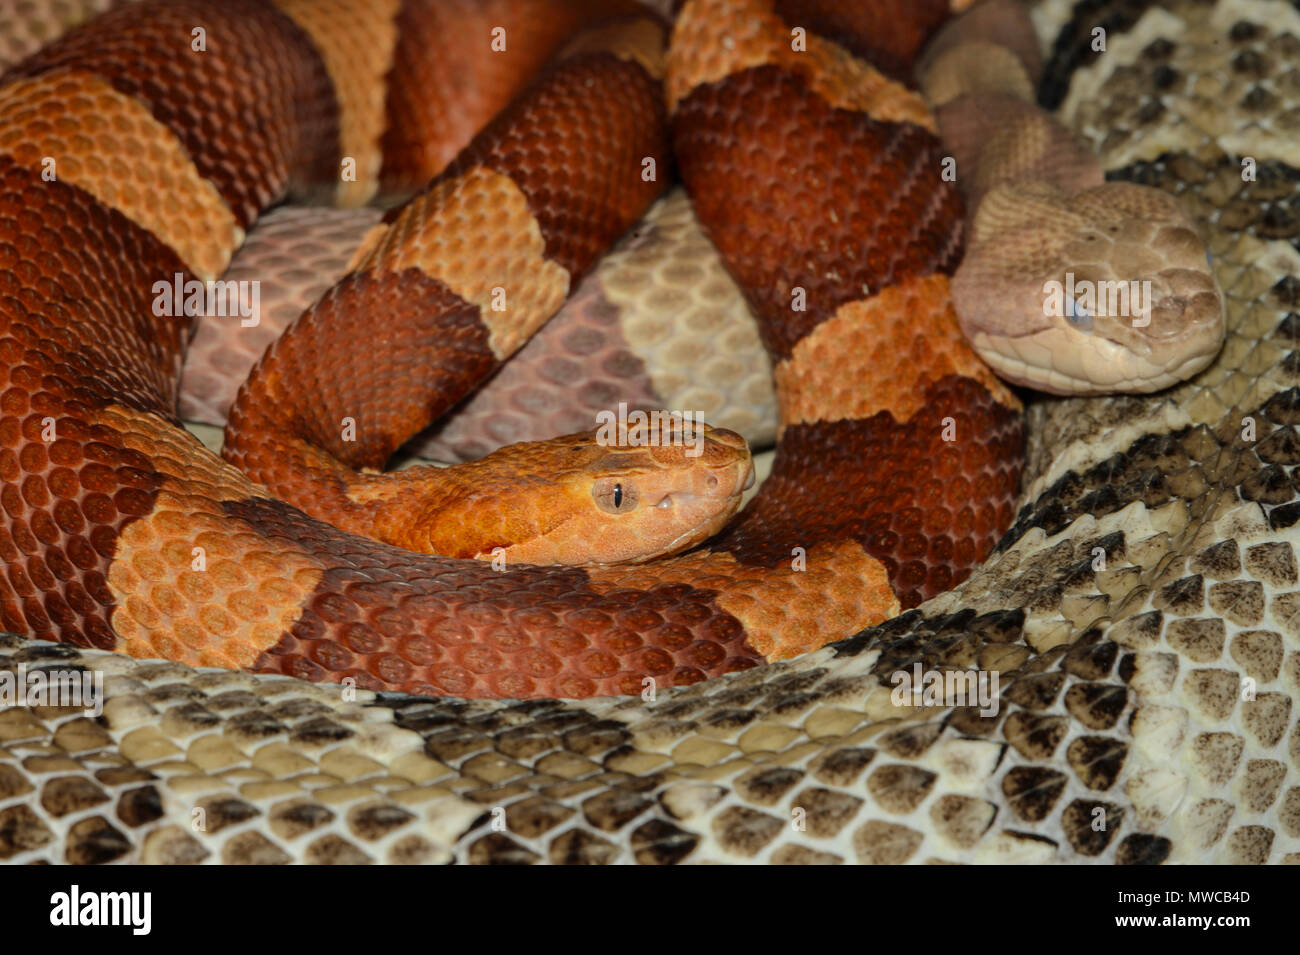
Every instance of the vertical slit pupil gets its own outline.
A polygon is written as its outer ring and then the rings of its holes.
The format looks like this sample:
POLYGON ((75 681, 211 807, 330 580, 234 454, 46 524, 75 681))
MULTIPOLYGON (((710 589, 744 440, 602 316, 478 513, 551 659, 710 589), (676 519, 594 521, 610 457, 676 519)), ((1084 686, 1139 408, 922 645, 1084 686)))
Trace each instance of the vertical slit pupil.
POLYGON ((621 484, 616 484, 613 493, 613 501, 615 508, 620 507, 623 499, 623 492, 621 484))

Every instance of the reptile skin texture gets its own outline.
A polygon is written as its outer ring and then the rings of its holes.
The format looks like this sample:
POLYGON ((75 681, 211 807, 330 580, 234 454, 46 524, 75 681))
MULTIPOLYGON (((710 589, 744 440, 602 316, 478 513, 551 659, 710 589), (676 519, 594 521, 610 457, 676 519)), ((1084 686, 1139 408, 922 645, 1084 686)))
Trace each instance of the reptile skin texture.
MULTIPOLYGON (((1296 555, 1300 318, 1300 229, 1292 206, 1300 176, 1287 160, 1300 16, 1272 0, 1119 4, 1049 0, 1034 11, 1046 55, 1039 96, 1095 150, 1108 179, 1152 184, 1178 197, 1206 233, 1228 307, 1228 345, 1195 379, 1159 395, 1034 401, 1025 412, 1024 487, 1010 495, 1011 526, 963 581, 939 581, 923 511, 900 530, 839 506, 868 487, 837 480, 795 489, 793 463, 814 453, 831 476, 875 452, 861 435, 884 399, 863 369, 806 386, 821 354, 867 364, 874 335, 836 349, 862 314, 885 328, 941 313, 946 251, 936 225, 962 214, 912 200, 863 304, 790 265, 769 266, 771 246, 720 217, 700 216, 734 273, 781 276, 748 297, 763 326, 783 400, 780 480, 709 550, 617 572, 516 570, 516 578, 363 544, 262 495, 174 428, 175 383, 183 334, 159 335, 137 283, 182 266, 180 254, 75 183, 50 184, 13 159, 3 168, 3 222, 43 223, 21 247, 68 276, 57 309, 35 288, 9 278, 4 306, 33 325, 46 315, 89 314, 95 335, 67 325, 53 342, 17 327, 3 351, 11 368, 3 404, 7 603, 0 667, 78 668, 107 675, 105 716, 30 706, 0 713, 0 856, 10 861, 619 863, 1300 862, 1300 733, 1293 701, 1300 688, 1296 555), (359 599, 382 605, 387 587, 422 579, 407 616, 375 615, 393 633, 433 607, 445 631, 465 622, 460 654, 476 649, 471 616, 496 599, 535 611, 583 600, 583 638, 615 634, 610 615, 627 612, 622 638, 668 624, 678 637, 699 632, 704 614, 743 671, 652 694, 627 674, 631 698, 467 700, 339 689, 252 671, 220 641, 178 662, 143 661, 92 647, 117 646, 118 595, 150 593, 197 540, 208 547, 207 579, 184 581, 185 618, 213 619, 213 582, 243 596, 220 609, 286 606, 326 585, 349 596, 315 601, 314 633, 343 633, 310 676, 331 677, 406 658, 370 643, 359 599), (825 647, 761 665, 750 635, 803 598, 807 577, 770 599, 780 528, 799 523, 799 540, 848 541, 825 566, 808 547, 808 574, 823 572, 814 598, 789 615, 842 612, 880 563, 878 596, 912 608, 825 647), (997 712, 969 705, 901 708, 891 701, 891 675, 919 666, 999 674, 997 712), (112 251, 76 239, 86 224, 122 240, 112 251), (30 640, 79 627, 81 647, 30 640), (1107 55, 1089 53, 1091 29, 1106 24, 1107 55), (109 579, 134 527, 126 578, 109 579), (94 360, 108 348, 139 357, 104 367, 94 360), (806 292, 806 310, 791 310, 795 284, 806 292), (207 826, 191 828, 192 809, 205 809, 207 826)), ((696 132, 680 121, 737 105, 802 104, 803 112, 771 111, 795 127, 820 111, 806 84, 757 82, 777 69, 750 65, 677 86, 672 135, 686 179, 724 175, 731 144, 762 129, 696 132)), ((1009 440, 1018 419, 976 372, 924 379, 928 364, 965 360, 918 347, 919 386, 889 391, 913 423, 949 403, 956 428, 1009 440)), ((835 113, 850 149, 887 139, 934 149, 897 119, 851 124, 835 113)), ((835 265, 837 232, 808 230, 821 263, 835 265)), ((962 537, 945 526, 954 553, 982 538, 996 507, 962 537)), ((937 474, 928 458, 878 485, 937 474)), ((488 693, 471 658, 461 693, 488 693)), ((137 640, 159 608, 136 600, 137 640)), ((806 194, 794 226, 820 207, 806 194)), ((492 632, 511 632, 504 608, 492 632)), ((551 634, 569 639, 558 611, 551 634)))
MULTIPOLYGON (((246 0, 126 6, 67 34, 10 71, 4 91, 16 132, 2 164, 14 305, 8 542, 12 571, 0 596, 5 626, 128 653, 430 694, 581 697, 687 683, 805 651, 911 606, 966 575, 1010 521, 1020 458, 1019 404, 966 350, 954 328, 946 283, 960 251, 960 203, 953 189, 928 189, 918 171, 939 152, 917 95, 819 39, 807 64, 780 55, 781 17, 758 3, 684 9, 665 62, 665 30, 654 18, 577 5, 573 16, 596 21, 429 183, 369 231, 345 275, 267 350, 232 405, 223 455, 238 473, 174 427, 178 369, 190 316, 152 288, 157 278, 219 275, 260 210, 287 193, 321 193, 334 172, 331 141, 381 188, 384 165, 360 160, 363 134, 382 135, 353 84, 383 80, 374 56, 402 57, 403 42, 371 30, 345 55, 350 19, 286 2, 283 12, 246 0), (786 415, 774 477, 736 523, 707 548, 633 567, 547 568, 420 556, 398 547, 423 506, 405 477, 365 475, 497 369, 557 310, 578 281, 663 191, 669 163, 669 113, 677 161, 704 228, 758 315, 786 415), (131 138, 64 145, 42 112, 56 105, 70 113, 129 114, 192 221, 147 220, 149 207, 115 182, 105 150, 135 148, 131 138), (900 387, 872 384, 852 403, 838 401, 834 383, 865 378, 878 358, 870 349, 824 351, 854 335, 911 342, 900 387), (817 197, 803 183, 828 152, 851 153, 864 174, 817 197), (770 65, 730 67, 717 30, 730 22, 770 65), (182 25, 200 18, 212 42, 153 70, 182 25), (754 149, 778 155, 798 174, 745 166, 754 149), (758 212, 745 203, 769 203, 771 231, 737 228, 758 212), (783 253, 791 238, 808 246, 807 267, 791 268, 783 253), (214 149, 198 145, 210 122, 230 128, 214 149), (772 293, 798 286, 807 306, 791 310, 772 293), (748 178, 754 192, 715 201, 736 178, 748 178), (862 458, 888 459, 893 467, 866 478, 862 458), (40 176, 44 156, 62 158, 63 175, 40 176), (801 235, 782 237, 777 225, 803 216, 801 235), (886 194, 892 214, 866 214, 886 194), (869 102, 846 84, 864 81, 869 102)), ((525 494, 491 505, 529 513, 525 494)))
MULTIPOLYGON (((404 454, 443 463, 478 459, 504 445, 590 429, 600 412, 625 403, 630 410, 680 409, 744 436, 755 450, 775 444, 777 411, 770 364, 747 304, 696 219, 685 191, 672 187, 578 285, 561 309, 484 385, 404 446, 404 454)), ((342 209, 288 205, 265 214, 234 257, 226 281, 258 281, 260 290, 257 324, 219 304, 212 314, 202 313, 182 371, 180 411, 184 420, 223 427, 236 393, 263 352, 317 298, 344 275, 353 252, 381 215, 375 208, 342 209)))

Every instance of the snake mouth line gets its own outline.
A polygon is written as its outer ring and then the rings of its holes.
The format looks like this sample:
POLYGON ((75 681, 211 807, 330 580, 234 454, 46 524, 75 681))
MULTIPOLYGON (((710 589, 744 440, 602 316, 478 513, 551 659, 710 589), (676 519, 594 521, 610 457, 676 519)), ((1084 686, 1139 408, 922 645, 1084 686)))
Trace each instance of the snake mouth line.
POLYGON ((723 495, 701 495, 686 491, 672 492, 664 495, 653 507, 657 509, 667 510, 682 504, 698 501, 720 501, 724 502, 740 498, 745 491, 752 487, 754 480, 752 473, 746 484, 739 490, 723 495))

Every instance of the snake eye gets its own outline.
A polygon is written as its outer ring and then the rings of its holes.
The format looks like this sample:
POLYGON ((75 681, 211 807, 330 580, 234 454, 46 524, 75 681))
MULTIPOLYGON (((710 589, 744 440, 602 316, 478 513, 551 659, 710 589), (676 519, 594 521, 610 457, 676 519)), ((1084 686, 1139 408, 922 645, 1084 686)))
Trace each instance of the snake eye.
POLYGON ((620 480, 610 479, 600 479, 593 487, 593 498, 600 509, 609 513, 618 514, 624 514, 636 509, 638 497, 635 487, 620 480))
POLYGON ((1092 316, 1090 312, 1081 306, 1075 298, 1067 296, 1065 302, 1065 316, 1070 323, 1078 328, 1087 330, 1092 328, 1092 316))

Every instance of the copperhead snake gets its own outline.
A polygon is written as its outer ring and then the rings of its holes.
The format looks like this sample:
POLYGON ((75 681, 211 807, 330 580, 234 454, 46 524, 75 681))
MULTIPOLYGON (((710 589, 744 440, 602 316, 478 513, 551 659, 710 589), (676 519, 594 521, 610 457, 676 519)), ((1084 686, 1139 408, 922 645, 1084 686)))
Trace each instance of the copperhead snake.
MULTIPOLYGON (((666 789, 659 799, 659 805, 663 808, 655 810, 656 813, 665 812, 675 819, 684 821, 696 813, 714 814, 713 829, 714 839, 721 842, 723 848, 732 851, 743 848, 743 844, 734 842, 730 836, 739 824, 748 833, 752 835, 756 824, 751 816, 747 816, 746 812, 752 813, 753 809, 742 812, 739 806, 720 804, 719 800, 709 795, 704 791, 714 788, 703 784, 702 779, 694 785, 687 785, 683 780, 677 779, 670 785, 664 782, 672 792, 671 796, 666 789), (723 817, 729 820, 724 824, 718 820, 723 817)), ((961 711, 953 711, 953 719, 950 727, 940 726, 936 723, 923 721, 910 726, 905 725, 889 734, 888 743, 883 737, 880 742, 881 749, 872 749, 869 755, 864 756, 865 761, 857 767, 859 771, 878 753, 885 753, 897 760, 906 760, 920 758, 926 753, 936 749, 936 741, 941 737, 955 732, 959 734, 964 731, 971 742, 979 741, 981 735, 974 726, 961 724, 955 717, 961 711), (935 727, 936 735, 930 739, 930 731, 927 727, 935 727)), ((937 827, 937 834, 933 837, 937 840, 946 838, 960 849, 964 839, 968 841, 965 849, 972 849, 988 829, 987 825, 971 838, 963 827, 969 828, 973 818, 977 817, 985 810, 972 807, 963 801, 973 798, 968 796, 959 796, 953 793, 941 794, 935 792, 935 804, 929 805, 926 810, 937 827), (937 802, 944 802, 944 812, 937 812, 938 808, 937 802), (961 824, 954 829, 954 819, 961 824)), ((919 782, 922 776, 905 772, 906 767, 901 767, 895 762, 891 777, 893 784, 886 789, 880 789, 869 782, 867 784, 874 797, 879 801, 879 805, 884 806, 888 800, 881 794, 887 791, 900 792, 911 792, 918 784, 925 790, 915 805, 904 807, 900 804, 886 810, 903 815, 917 808, 928 799, 930 788, 933 784, 933 778, 923 785, 919 782)), ((823 674, 816 671, 816 662, 810 658, 803 658, 796 669, 785 668, 756 670, 740 678, 726 681, 725 685, 732 687, 736 691, 742 691, 745 686, 761 686, 768 681, 775 679, 783 679, 778 674, 783 673, 792 675, 802 671, 816 673, 811 686, 817 682, 823 674), (751 677, 760 677, 758 683, 751 677), (810 666, 815 668, 809 671, 810 666)), ((879 631, 865 631, 862 637, 834 651, 837 654, 847 654, 851 656, 859 652, 867 646, 866 642, 876 638, 874 634, 887 638, 892 634, 899 638, 910 627, 915 627, 918 622, 928 618, 919 618, 914 614, 909 614, 879 631)), ((910 844, 909 839, 899 840, 903 835, 896 830, 883 830, 878 827, 872 828, 869 822, 868 827, 874 837, 886 836, 886 838, 872 838, 862 842, 866 837, 855 837, 855 845, 859 842, 863 843, 858 851, 860 858, 865 852, 868 856, 874 850, 870 847, 897 847, 907 844, 907 856, 914 854, 919 844, 910 844)), ((1009 622, 1014 618, 999 617, 997 613, 990 612, 979 618, 981 622, 977 627, 970 627, 975 616, 958 613, 953 614, 953 621, 950 625, 958 628, 969 627, 971 633, 989 633, 991 628, 995 630, 1015 625, 1009 622)), ((655 854, 658 850, 655 846, 666 845, 674 840, 664 838, 652 837, 652 830, 664 831, 666 827, 671 828, 674 824, 666 823, 654 825, 647 822, 636 830, 639 834, 632 837, 632 846, 634 852, 655 854)), ((1027 508, 1022 511, 1017 525, 1012 532, 1014 536, 1011 540, 1019 540, 1024 534, 1026 529, 1036 522, 1041 527, 1046 527, 1055 522, 1059 521, 1060 517, 1050 515, 1050 508, 1040 518, 1034 508, 1027 508)), ((1096 851, 1125 852, 1131 853, 1139 850, 1133 847, 1140 845, 1145 847, 1151 843, 1151 839, 1138 839, 1128 836, 1121 840, 1106 839, 1096 851)), ((1031 851, 1032 847, 1023 842, 1019 842, 1004 829, 989 837, 1001 848, 995 851, 1009 852, 1008 846, 1021 851, 1031 851)), ((503 840, 513 846, 519 846, 518 840, 506 837, 499 839, 493 837, 490 841, 486 838, 475 840, 473 844, 480 847, 477 852, 489 852, 503 840)), ((700 693, 694 690, 687 694, 677 694, 673 699, 679 700, 683 707, 673 712, 685 715, 689 713, 691 709, 689 702, 692 698, 701 699, 700 693)), ((866 692, 862 687, 842 686, 834 691, 827 687, 823 687, 820 693, 828 703, 836 693, 855 693, 866 692)), ((1088 657, 1088 654, 1075 654, 1072 662, 1062 673, 1068 673, 1078 678, 1085 668, 1084 663, 1080 662, 1079 656, 1088 657)), ((955 749, 951 746, 945 746, 946 756, 936 751, 932 753, 932 757, 947 760, 948 772, 958 771, 951 762, 954 757, 955 749)), ((914 588, 916 599, 931 595, 925 588, 933 586, 935 582, 922 579, 914 588)), ((824 782, 828 779, 839 778, 829 766, 823 765, 813 771, 818 774, 818 779, 824 782)), ((829 714, 823 714, 823 721, 819 724, 820 730, 815 734, 820 737, 824 735, 824 731, 834 731, 833 727, 837 725, 833 719, 829 723, 824 721, 830 719, 829 714)), ((905 646, 906 640, 896 639, 888 645, 894 648, 891 652, 895 655, 910 652, 905 646)), ((971 595, 978 594, 980 585, 978 578, 973 583, 957 593, 971 595)), ((777 846, 772 846, 769 850, 765 848, 775 839, 779 842, 784 842, 774 832, 754 853, 762 849, 774 852, 777 846)), ((1067 836, 1070 832, 1070 813, 1073 809, 1067 808, 1065 816, 1057 823, 1066 828, 1067 836)), ((683 160, 680 154, 683 152, 679 144, 679 161, 682 162, 688 183, 691 181, 691 174, 689 170, 690 160, 683 160)), ((1072 839, 1067 839, 1074 851, 1081 852, 1091 848, 1091 844, 1081 846, 1072 839)), ((875 779, 881 775, 881 771, 889 768, 882 764, 873 769, 868 779, 875 779)), ((1123 556, 1121 552, 1112 553, 1114 546, 1103 547, 1103 552, 1117 560, 1123 556)), ((1027 678, 1034 674, 1031 672, 1019 674, 1026 679, 1016 681, 1015 686, 1022 686, 1032 682, 1027 678)), ((747 797, 762 800, 758 790, 746 789, 747 785, 739 788, 751 794, 747 797)), ((998 728, 993 731, 999 734, 1006 733, 1010 737, 1013 732, 1008 719, 1008 726, 998 728)), ((179 443, 168 448, 168 454, 180 454, 184 446, 179 443)), ((797 680, 788 685, 782 684, 786 693, 794 692, 797 696, 800 691, 793 688, 797 680)), ((419 723, 418 711, 413 711, 412 720, 408 725, 414 727, 419 723)), ((583 712, 600 712, 600 707, 588 710, 580 708, 573 710, 575 714, 583 712)), ((1258 560, 1253 568, 1248 558, 1243 565, 1252 572, 1258 568, 1258 560)), ((592 821, 593 815, 600 815, 596 809, 586 810, 588 820, 592 821)), ((1007 554, 1016 554, 1015 548, 1004 548, 1002 552, 1005 560, 1007 554)), ((758 746, 757 752, 773 751, 770 745, 758 746)), ((1030 464, 1033 468, 1035 461, 1035 449, 1031 446, 1030 464)), ((789 440, 791 425, 787 418, 785 440, 789 440)), ((800 345, 799 340, 784 342, 786 347, 800 345)), ((1012 743, 1022 757, 1026 756, 1025 749, 1012 743)), ((1130 787, 1128 799, 1138 800, 1132 787, 1130 787)), ((1220 573, 1226 573, 1227 563, 1220 561, 1220 573)), ((671 719, 671 715, 665 710, 658 719, 671 719)), ((728 723, 724 720, 719 720, 716 724, 725 730, 728 723)), ((125 502, 133 505, 132 495, 123 495, 125 502)), ((721 247, 726 248, 727 242, 718 239, 715 232, 715 239, 721 247)), ((937 604, 941 604, 952 599, 963 599, 959 596, 955 598, 942 598, 937 604)), ((694 851, 699 842, 693 841, 688 851, 694 851)), ((113 419, 115 423, 121 423, 125 420, 119 415, 113 419)), ((692 764, 692 761, 682 754, 682 761, 686 764, 692 764)), ((778 461, 777 481, 781 478, 781 465, 778 461)), ((1006 671, 1014 676, 1016 672, 1014 667, 1008 667, 1006 671)), ((234 517, 238 520, 248 520, 247 514, 234 517)), ((861 711, 862 715, 870 715, 870 707, 861 711)), ((1080 425, 1076 420, 1074 428, 1087 427, 1086 423, 1080 425)), ((816 656, 816 659, 826 659, 826 652, 816 656)), ((1029 706, 1029 703, 1017 700, 1017 705, 1029 706)), ((1053 750, 1060 741, 1059 736, 1052 746, 1053 750)), ((1036 473, 1044 475, 1050 472, 1041 470, 1036 473)), ((1000 598, 995 594, 990 598, 995 601, 1000 598)), ((696 689, 703 689, 713 684, 706 684, 696 689)), ((1111 780, 1104 789, 1113 784, 1115 780, 1111 780)), ((1142 406, 1130 404, 1125 407, 1140 407, 1142 406)), ((1100 664, 1093 660, 1094 669, 1100 664)), ((1232 844, 1236 845, 1243 840, 1238 839, 1232 844)), ((1071 677, 1065 676, 1062 681, 1068 681, 1071 677)), ((1243 566, 1242 562, 1238 562, 1238 570, 1243 566)), ((147 389, 141 388, 141 393, 147 393, 147 389)), ((1041 674, 1048 675, 1048 671, 1044 669, 1041 674)), ((868 735, 877 735, 879 729, 868 735)), ((857 804, 862 805, 863 800, 859 798, 857 804)), ((769 328, 768 335, 772 337, 773 333, 769 328)), ((879 655, 879 645, 874 652, 879 655)), ((120 382, 112 383, 120 388, 120 382)), ((764 506, 760 504, 756 510, 760 510, 764 506)), ((689 157, 690 149, 684 151, 689 157)), ((758 825, 759 830, 764 829, 763 825, 758 825)), ((734 767, 737 772, 743 767, 734 767)), ((1103 407, 1116 406, 1112 403, 1103 407)), ((1147 847, 1140 851, 1149 852, 1147 847)), ((703 168, 709 169, 707 162, 703 168)), ((1069 424, 1065 432, 1068 436, 1069 424)), ((1129 676, 1133 672, 1130 665, 1129 676)), ((594 845, 588 841, 584 845, 594 845)), ((744 542, 743 534, 739 539, 744 542)), ((1032 702, 1031 697, 1024 698, 1032 702)), ((814 861, 809 858, 802 861, 814 861)), ((704 216, 706 223, 709 216, 704 216)), ((746 769, 748 774, 753 769, 746 769)), ((724 797, 721 802, 728 802, 724 797)), ((850 814, 857 811, 855 807, 850 814)), ((1058 643, 1052 646, 1063 646, 1058 643)), ((785 861, 796 861, 791 858, 785 861)), ((976 561, 972 557, 971 564, 976 561)), ((629 571, 630 575, 637 571, 629 571)), ((575 851, 572 844, 570 850, 575 851)), ((1134 402, 1139 399, 1129 399, 1134 402)), ((1061 659, 1059 653, 1056 659, 1061 659)), ((764 788, 770 784, 764 783, 764 788)), ((888 825, 898 825, 892 822, 888 825)), ((853 779, 852 773, 848 778, 853 779)), ((1033 645, 1032 638, 1029 645, 1033 645)), ((884 657, 880 657, 883 664, 884 657)), ((655 731, 651 730, 651 737, 655 731)), ((907 826, 900 826, 902 830, 907 826)), ((997 388, 996 384, 990 387, 997 388)), ((786 408, 790 407, 787 401, 786 408)), ((760 816, 765 815, 759 811, 760 816)), ((1035 432, 1031 429, 1031 435, 1035 432)), ((235 515, 227 515, 228 518, 235 515)), ((770 738, 767 743, 771 744, 770 738)), ((931 778, 935 775, 930 773, 931 778)), ((975 799, 976 804, 980 801, 975 799)), ((976 749, 969 752, 974 753, 976 749)), ((1039 785, 1041 789, 1041 779, 1039 785)))

